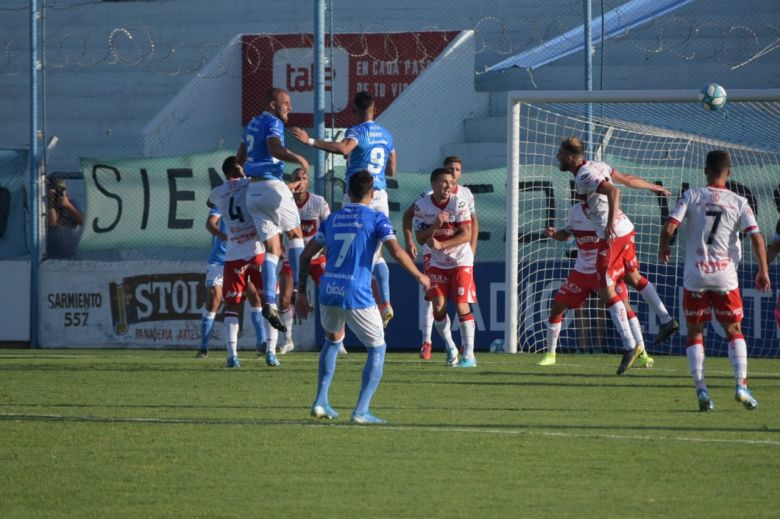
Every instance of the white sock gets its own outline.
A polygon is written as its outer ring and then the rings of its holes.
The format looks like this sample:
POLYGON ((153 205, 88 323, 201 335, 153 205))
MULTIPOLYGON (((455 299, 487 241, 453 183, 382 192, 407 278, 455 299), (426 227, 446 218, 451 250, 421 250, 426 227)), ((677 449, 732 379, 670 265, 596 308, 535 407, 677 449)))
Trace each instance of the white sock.
POLYGON ((638 318, 634 313, 633 317, 629 317, 629 326, 631 330, 632 335, 636 343, 644 345, 644 341, 641 326, 638 318))
POLYGON ((464 358, 470 359, 474 358, 474 346, 475 326, 475 322, 472 314, 468 313, 464 318, 459 317, 459 324, 461 339, 464 349, 464 358))
POLYGON ((695 383, 697 390, 706 389, 706 385, 704 381, 704 359, 705 357, 703 345, 700 343, 696 343, 687 346, 686 351, 691 375, 695 383))
POLYGON ((266 319, 266 332, 267 336, 266 347, 266 353, 271 353, 276 354, 276 350, 278 338, 278 330, 272 327, 266 319))
POLYGON ((648 283, 642 290, 638 291, 645 301, 658 316, 661 324, 665 324, 671 321, 672 318, 665 306, 661 301, 653 284, 648 281, 648 283))
POLYGON ((424 315, 422 324, 422 328, 423 342, 431 343, 432 337, 432 330, 434 321, 432 304, 429 300, 425 302, 426 309, 424 315))
POLYGON ((239 320, 237 316, 230 315, 224 317, 224 322, 226 337, 226 341, 227 357, 230 358, 237 357, 237 345, 239 326, 239 320))
POLYGON ((747 385, 747 360, 746 343, 743 336, 739 336, 728 342, 728 353, 732 366, 737 385, 747 385))
POLYGON ((629 325, 628 321, 626 308, 622 301, 618 301, 609 306, 608 309, 611 315, 613 323, 614 323, 621 338, 624 350, 632 350, 636 347, 636 343, 629 325))
POLYGON ((286 338, 285 336, 287 342, 292 342, 293 313, 293 309, 291 305, 284 311, 280 313, 280 317, 283 323, 287 327, 286 338))
POLYGON ((445 346, 448 351, 456 350, 457 349, 451 335, 451 322, 448 315, 445 314, 444 319, 440 320, 434 320, 434 325, 437 331, 442 338, 445 342, 445 346))
POLYGON ((554 322, 548 322, 548 326, 546 342, 546 348, 548 353, 555 354, 557 349, 557 345, 562 326, 562 321, 554 322))

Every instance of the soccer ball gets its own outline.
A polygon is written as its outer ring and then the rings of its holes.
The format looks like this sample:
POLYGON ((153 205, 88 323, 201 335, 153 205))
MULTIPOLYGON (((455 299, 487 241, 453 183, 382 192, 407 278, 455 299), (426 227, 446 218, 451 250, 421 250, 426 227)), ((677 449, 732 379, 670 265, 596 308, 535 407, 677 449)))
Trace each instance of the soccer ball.
POLYGON ((489 350, 492 353, 503 353, 504 351, 504 340, 500 338, 498 338, 494 340, 490 343, 489 350))
POLYGON ((700 90, 699 99, 705 109, 709 111, 719 111, 725 106, 727 98, 727 93, 723 87, 715 83, 711 83, 706 85, 700 90))

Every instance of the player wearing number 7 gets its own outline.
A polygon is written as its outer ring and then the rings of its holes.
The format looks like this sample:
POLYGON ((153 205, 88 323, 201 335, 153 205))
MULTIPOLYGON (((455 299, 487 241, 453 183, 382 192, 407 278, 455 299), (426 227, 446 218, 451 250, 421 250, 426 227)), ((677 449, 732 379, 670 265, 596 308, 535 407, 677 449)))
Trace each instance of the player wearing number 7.
MULTIPOLYGON (((348 128, 343 139, 339 141, 326 141, 310 138, 306 132, 299 128, 291 128, 291 134, 300 142, 331 153, 337 153, 347 157, 346 179, 347 185, 353 174, 365 170, 371 174, 374 180, 374 194, 370 207, 389 217, 386 176, 394 176, 396 168, 396 155, 392 135, 384 128, 374 122, 375 108, 373 97, 368 92, 358 92, 353 99, 353 110, 360 124, 348 128)), ((393 315, 393 310, 390 304, 390 293, 389 270, 379 247, 375 252, 374 258, 373 275, 376 279, 379 291, 379 307, 385 328, 393 315)), ((349 195, 345 192, 342 205, 350 203, 349 195)))
POLYGON ((758 290, 767 291, 770 287, 765 244, 747 199, 726 189, 726 181, 731 173, 731 162, 728 152, 717 150, 707 154, 705 170, 708 186, 689 189, 680 199, 661 232, 659 248, 659 259, 666 264, 670 258, 670 239, 677 228, 687 216, 686 249, 683 304, 688 328, 687 355, 691 373, 695 383, 700 411, 711 411, 714 405, 704 380, 704 330, 713 310, 728 337, 728 353, 736 380, 735 398, 751 411, 759 404, 747 388, 747 359, 746 342, 741 330, 743 307, 739 290, 736 266, 741 258, 740 230, 749 236, 758 265, 755 283, 758 290))
POLYGON ((385 215, 368 207, 373 197, 373 179, 366 170, 350 176, 348 191, 352 202, 331 214, 301 254, 301 269, 299 275, 299 293, 295 303, 296 313, 305 319, 311 309, 305 290, 311 259, 324 248, 326 249, 326 270, 321 279, 319 289, 320 316, 326 339, 319 358, 318 389, 316 398, 311 410, 311 415, 318 418, 336 419, 339 415, 330 405, 328 395, 335 371, 337 358, 347 324, 368 350, 368 356, 363 370, 361 389, 351 421, 361 424, 380 424, 385 422, 370 413, 370 403, 382 377, 386 347, 382 319, 371 292, 371 274, 373 253, 378 245, 383 245, 405 270, 427 290, 431 284, 429 278, 418 271, 413 261, 398 243, 392 225, 385 215))

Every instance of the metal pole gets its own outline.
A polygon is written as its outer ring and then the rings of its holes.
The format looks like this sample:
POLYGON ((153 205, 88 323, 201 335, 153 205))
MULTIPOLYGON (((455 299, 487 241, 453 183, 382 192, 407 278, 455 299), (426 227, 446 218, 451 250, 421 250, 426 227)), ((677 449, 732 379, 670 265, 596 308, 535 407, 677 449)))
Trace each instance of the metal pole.
MULTIPOLYGON (((325 61, 324 43, 325 39, 325 0, 315 0, 314 27, 314 64, 315 68, 314 107, 314 125, 313 132, 316 139, 324 139, 325 129, 325 87, 324 83, 325 61)), ((314 150, 315 156, 315 193, 325 195, 324 183, 325 167, 325 152, 318 150, 314 150)))
MULTIPOLYGON (((585 40, 584 44, 585 70, 585 90, 592 91, 592 10, 592 0, 583 0, 584 18, 584 34, 585 40)), ((587 130, 586 153, 588 159, 592 159, 593 133, 593 117, 592 104, 588 103, 586 108, 587 114, 587 130)))
POLYGON ((30 161, 29 165, 30 187, 30 198, 29 202, 31 222, 30 289, 30 348, 38 348, 38 268, 40 261, 40 196, 41 192, 40 177, 40 144, 41 134, 39 126, 39 77, 42 66, 39 56, 38 35, 38 27, 41 17, 38 0, 31 0, 30 5, 31 10, 30 25, 30 73, 31 77, 30 86, 31 109, 30 118, 30 161))

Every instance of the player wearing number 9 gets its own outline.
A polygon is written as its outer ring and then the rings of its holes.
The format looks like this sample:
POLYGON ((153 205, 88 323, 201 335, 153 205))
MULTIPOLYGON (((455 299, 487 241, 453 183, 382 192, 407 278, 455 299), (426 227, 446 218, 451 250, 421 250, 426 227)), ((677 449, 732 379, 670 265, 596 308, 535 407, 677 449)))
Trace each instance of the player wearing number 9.
MULTIPOLYGON (((337 153, 347 157, 346 180, 348 184, 350 177, 360 171, 368 171, 373 178, 374 195, 369 206, 389 217, 386 176, 394 176, 396 168, 396 155, 392 135, 386 129, 374 122, 375 106, 373 97, 368 92, 358 92, 353 99, 353 110, 359 123, 347 129, 344 138, 340 141, 326 141, 310 138, 306 132, 299 128, 291 128, 292 135, 300 142, 331 153, 337 153)), ((381 247, 375 251, 373 273, 377 283, 379 295, 379 306, 385 327, 393 315, 393 311, 390 302, 390 292, 389 271, 385 260, 381 257, 381 247)), ((350 202, 348 194, 344 193, 343 206, 350 202)))
POLYGON ((707 154, 705 170, 708 186, 689 189, 680 199, 661 232, 659 247, 659 259, 666 264, 670 258, 670 239, 677 228, 687 216, 686 246, 683 305, 688 329, 687 354, 691 372, 696 386, 700 411, 709 411, 715 409, 704 380, 703 368, 704 358, 704 330, 713 311, 726 332, 729 343, 728 353, 737 383, 735 398, 748 409, 754 409, 758 404, 747 388, 747 361, 746 342, 741 330, 743 307, 738 285, 737 265, 742 255, 739 232, 749 235, 758 266, 755 283, 760 292, 770 288, 765 244, 747 199, 727 189, 726 182, 731 174, 731 161, 728 152, 717 150, 707 154))

